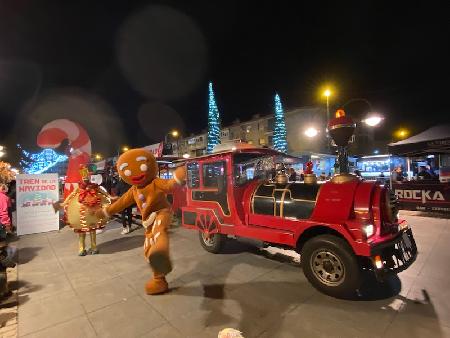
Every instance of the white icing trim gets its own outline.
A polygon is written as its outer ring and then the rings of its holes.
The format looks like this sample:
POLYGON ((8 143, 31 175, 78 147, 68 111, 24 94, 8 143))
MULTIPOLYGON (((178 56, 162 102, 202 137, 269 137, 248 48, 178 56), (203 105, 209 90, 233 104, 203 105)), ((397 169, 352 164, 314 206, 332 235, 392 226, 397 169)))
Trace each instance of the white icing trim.
POLYGON ((147 228, 154 223, 156 216, 156 212, 152 212, 147 219, 142 222, 142 224, 144 228, 147 228))
POLYGON ((157 239, 160 235, 162 233, 159 232, 154 235, 154 240, 156 244, 157 239))
POLYGON ((121 171, 126 167, 128 166, 128 163, 123 163, 119 166, 119 170, 121 170, 121 171))
POLYGON ((138 156, 136 159, 136 161, 147 161, 147 158, 144 156, 138 156))

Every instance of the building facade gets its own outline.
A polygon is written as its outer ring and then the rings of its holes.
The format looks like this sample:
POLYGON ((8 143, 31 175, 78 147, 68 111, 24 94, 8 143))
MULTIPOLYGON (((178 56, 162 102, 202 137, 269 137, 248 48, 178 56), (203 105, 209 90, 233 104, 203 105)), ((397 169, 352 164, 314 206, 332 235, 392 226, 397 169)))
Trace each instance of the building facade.
MULTIPOLYGON (((322 108, 313 107, 311 108, 303 108, 291 110, 285 113, 288 143, 289 148, 288 152, 294 154, 304 151, 317 152, 324 152, 327 150, 322 147, 326 144, 325 121, 325 113, 322 108), (305 126, 316 126, 323 129, 314 140, 307 138, 304 134, 304 130, 305 126)), ((263 116, 256 114, 250 120, 246 121, 235 120, 231 125, 225 126, 221 129, 221 138, 222 142, 236 140, 263 147, 273 147, 274 118, 273 114, 263 116)), ((171 142, 174 153, 180 157, 184 155, 195 156, 199 156, 206 153, 207 139, 207 133, 204 132, 200 134, 194 135, 171 142)))

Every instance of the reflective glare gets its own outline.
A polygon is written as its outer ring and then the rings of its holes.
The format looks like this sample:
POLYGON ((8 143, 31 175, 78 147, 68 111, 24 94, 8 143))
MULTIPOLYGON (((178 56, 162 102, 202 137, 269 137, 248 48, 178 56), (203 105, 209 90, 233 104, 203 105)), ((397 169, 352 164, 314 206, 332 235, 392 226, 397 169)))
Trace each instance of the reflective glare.
POLYGON ((314 137, 318 134, 318 130, 315 128, 311 127, 305 130, 305 135, 308 137, 314 137))
POLYGON ((378 116, 372 116, 367 118, 366 119, 362 121, 369 126, 373 127, 378 125, 382 120, 382 117, 378 116))

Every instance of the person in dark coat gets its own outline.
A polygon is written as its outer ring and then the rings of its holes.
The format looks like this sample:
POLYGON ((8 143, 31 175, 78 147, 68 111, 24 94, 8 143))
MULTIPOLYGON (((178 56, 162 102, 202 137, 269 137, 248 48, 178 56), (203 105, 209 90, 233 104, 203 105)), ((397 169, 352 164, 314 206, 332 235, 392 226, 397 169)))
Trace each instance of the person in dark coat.
MULTIPOLYGON (((125 209, 121 212, 121 216, 123 228, 121 234, 126 234, 130 233, 132 224, 132 206, 125 209)), ((119 180, 116 186, 116 190, 117 196, 121 196, 125 194, 130 188, 131 186, 127 184, 124 180, 120 179, 119 180)))

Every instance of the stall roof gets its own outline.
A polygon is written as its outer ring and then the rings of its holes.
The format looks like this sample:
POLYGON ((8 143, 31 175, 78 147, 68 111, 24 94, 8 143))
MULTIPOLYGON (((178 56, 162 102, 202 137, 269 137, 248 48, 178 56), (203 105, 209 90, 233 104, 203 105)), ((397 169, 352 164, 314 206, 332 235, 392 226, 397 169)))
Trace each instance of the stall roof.
POLYGON ((442 125, 434 126, 418 134, 404 140, 389 144, 388 146, 390 154, 404 156, 418 156, 433 153, 450 153, 450 124, 444 124, 442 125))

